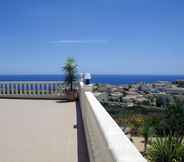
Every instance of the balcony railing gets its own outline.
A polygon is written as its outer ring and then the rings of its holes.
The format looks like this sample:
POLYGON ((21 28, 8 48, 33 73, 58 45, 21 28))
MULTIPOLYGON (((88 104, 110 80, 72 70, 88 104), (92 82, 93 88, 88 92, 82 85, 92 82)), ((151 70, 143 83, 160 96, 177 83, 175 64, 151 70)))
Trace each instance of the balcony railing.
POLYGON ((81 85, 80 96, 80 103, 82 114, 83 121, 85 132, 90 162, 146 162, 146 161, 136 148, 127 137, 116 123, 106 111, 104 108, 98 101, 90 90, 89 86, 84 85, 81 82, 80 87, 81 85))
POLYGON ((59 87, 61 87, 63 83, 62 81, 1 81, 0 84, 0 97, 7 97, 12 98, 10 97, 23 98, 55 98, 60 97, 59 87))

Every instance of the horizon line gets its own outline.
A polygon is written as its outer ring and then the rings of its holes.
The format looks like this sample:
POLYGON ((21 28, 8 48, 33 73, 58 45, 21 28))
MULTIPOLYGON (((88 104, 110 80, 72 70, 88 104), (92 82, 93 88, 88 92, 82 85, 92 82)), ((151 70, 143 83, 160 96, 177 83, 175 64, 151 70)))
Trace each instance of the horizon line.
MULTIPOLYGON (((180 76, 183 75, 184 77, 184 74, 140 74, 142 73, 138 74, 120 74, 116 73, 118 74, 106 73, 91 73, 89 74, 96 75, 126 75, 124 76, 129 75, 144 75, 155 76, 155 75, 159 76, 164 75, 165 76, 180 75, 180 76)), ((0 72, 1 77, 3 75, 64 75, 64 73, 58 74, 60 73, 24 73, 20 74, 22 73, 13 74, 9 73, 11 74, 1 74, 0 72)), ((78 74, 80 74, 79 72, 78 74)))

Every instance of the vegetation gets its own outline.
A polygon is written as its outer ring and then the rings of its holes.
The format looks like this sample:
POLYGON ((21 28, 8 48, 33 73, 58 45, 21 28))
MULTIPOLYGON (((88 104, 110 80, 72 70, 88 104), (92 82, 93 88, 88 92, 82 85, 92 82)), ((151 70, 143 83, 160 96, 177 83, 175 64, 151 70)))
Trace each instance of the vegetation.
POLYGON ((184 109, 183 104, 179 103, 181 102, 176 101, 176 104, 168 107, 169 108, 166 108, 163 120, 160 121, 159 128, 157 129, 157 133, 158 137, 156 139, 152 144, 148 150, 148 158, 149 158, 151 162, 183 162, 184 160, 184 142, 183 144, 184 136, 184 109))
POLYGON ((175 137, 177 141, 181 143, 181 142, 184 138, 184 108, 183 104, 177 101, 175 105, 172 105, 167 108, 166 108, 163 120, 160 121, 160 124, 158 128, 157 129, 157 134, 161 136, 173 136, 175 137))
POLYGON ((144 138, 144 151, 146 154, 148 142, 150 135, 153 135, 153 122, 152 124, 151 120, 145 120, 141 131, 142 135, 144 138))
POLYGON ((184 145, 176 140, 176 138, 171 136, 172 137, 159 138, 161 137, 155 138, 157 139, 153 142, 148 150, 148 159, 152 162, 183 162, 184 160, 184 145))
POLYGON ((74 59, 72 58, 68 58, 65 63, 64 68, 63 66, 63 70, 65 74, 65 81, 66 85, 69 85, 71 91, 73 91, 73 83, 76 81, 77 77, 77 65, 74 59))
POLYGON ((175 104, 175 100, 173 96, 172 95, 160 94, 162 95, 158 95, 154 96, 156 97, 156 106, 159 107, 166 108, 171 105, 175 104))
MULTIPOLYGON (((184 162, 184 109, 183 98, 176 96, 166 95, 158 95, 153 97, 155 98, 156 104, 155 106, 148 104, 144 104, 136 105, 132 107, 128 107, 122 103, 118 97, 114 99, 111 95, 109 100, 101 100, 102 104, 115 120, 124 130, 128 130, 128 133, 132 139, 133 136, 140 136, 144 137, 144 155, 152 162, 184 162)), ((150 99, 154 100, 150 95, 150 99)))
POLYGON ((76 99, 77 99, 77 91, 78 90, 74 89, 74 84, 77 79, 77 65, 74 59, 72 58, 68 58, 65 63, 64 68, 63 66, 63 70, 65 74, 65 86, 66 84, 65 93, 68 100, 72 101, 76 99))

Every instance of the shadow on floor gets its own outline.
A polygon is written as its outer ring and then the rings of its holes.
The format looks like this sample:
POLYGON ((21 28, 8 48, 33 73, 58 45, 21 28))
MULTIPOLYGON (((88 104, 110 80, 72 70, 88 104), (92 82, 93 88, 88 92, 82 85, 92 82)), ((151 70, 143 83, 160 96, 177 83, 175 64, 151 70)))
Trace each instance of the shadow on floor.
POLYGON ((77 125, 74 125, 74 128, 77 129, 77 139, 78 147, 77 145, 78 149, 78 162, 89 162, 89 159, 87 147, 85 136, 84 128, 83 124, 81 111, 80 107, 80 103, 78 102, 76 102, 76 111, 77 125))
POLYGON ((64 99, 60 100, 57 100, 56 103, 63 103, 72 102, 64 99))

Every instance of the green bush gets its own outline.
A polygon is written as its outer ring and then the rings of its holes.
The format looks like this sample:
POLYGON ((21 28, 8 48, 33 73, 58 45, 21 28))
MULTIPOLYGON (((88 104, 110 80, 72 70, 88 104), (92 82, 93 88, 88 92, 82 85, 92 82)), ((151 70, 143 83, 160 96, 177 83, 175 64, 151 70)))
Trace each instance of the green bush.
POLYGON ((152 142, 152 144, 148 149, 147 155, 149 160, 152 162, 184 162, 184 145, 181 143, 177 142, 176 138, 174 137, 167 137, 165 138, 156 138, 156 140, 152 142))

